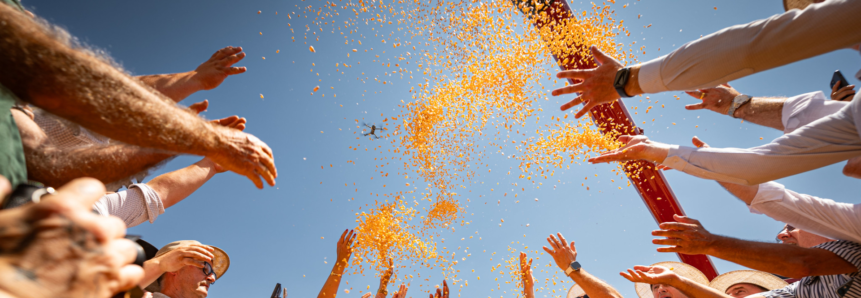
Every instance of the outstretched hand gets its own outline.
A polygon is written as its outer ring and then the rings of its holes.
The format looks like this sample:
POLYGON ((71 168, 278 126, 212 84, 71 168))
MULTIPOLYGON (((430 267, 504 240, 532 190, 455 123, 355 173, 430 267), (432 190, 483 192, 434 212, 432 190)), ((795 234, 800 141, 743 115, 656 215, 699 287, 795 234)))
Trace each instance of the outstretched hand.
POLYGON ((404 284, 402 283, 399 288, 392 296, 392 298, 406 298, 407 290, 408 292, 408 287, 404 284))
POLYGON ((534 297, 534 281, 532 269, 532 263, 533 259, 530 258, 527 263, 527 256, 525 252, 520 252, 520 271, 521 279, 523 286, 523 293, 525 298, 529 298, 534 297))
POLYGON ((252 181, 258 189, 262 189, 264 185, 262 181, 266 181, 270 186, 274 186, 277 175, 277 170, 275 166, 273 153, 271 148, 256 137, 236 129, 221 128, 218 126, 214 126, 216 133, 216 148, 205 156, 220 165, 225 169, 246 177, 252 181))
POLYGON ((627 272, 620 272, 620 275, 632 282, 638 283, 657 284, 663 284, 670 285, 680 278, 678 275, 669 269, 661 266, 636 266, 632 269, 628 269, 627 272))
POLYGON ((601 104, 610 103, 620 98, 620 96, 614 87, 614 81, 617 71, 623 68, 623 64, 599 50, 595 45, 589 48, 593 56, 598 67, 586 70, 568 70, 557 73, 557 78, 579 80, 581 81, 572 85, 557 89, 552 92, 553 96, 575 93, 579 93, 579 96, 567 103, 561 106, 561 110, 566 110, 581 103, 585 103, 585 106, 575 114, 575 118, 580 118, 593 108, 601 104))
POLYGON ((695 104, 691 104, 684 106, 688 110, 694 110, 707 109, 723 115, 727 115, 730 108, 735 97, 742 94, 727 84, 723 84, 717 87, 701 89, 693 91, 685 91, 685 93, 702 101, 702 102, 695 104))
POLYGON ((229 46, 219 50, 212 55, 210 59, 203 63, 195 69, 192 78, 200 85, 200 89, 205 90, 210 90, 217 87, 230 75, 244 73, 247 67, 233 67, 232 65, 240 61, 246 56, 241 47, 235 47, 229 46))
POLYGON ((340 237, 337 243, 337 261, 339 262, 343 261, 346 265, 348 263, 351 256, 353 252, 353 242, 357 235, 353 230, 345 230, 340 237))
POLYGON ((449 298, 450 291, 447 285, 447 283, 444 279, 443 283, 443 287, 441 289, 437 287, 435 294, 430 294, 429 298, 449 298))
POLYGON ((547 239, 548 243, 551 245, 552 249, 550 249, 546 246, 542 247, 546 252, 552 256, 555 262, 560 269, 565 270, 569 268, 570 264, 576 260, 577 254, 575 246, 573 241, 569 243, 561 233, 557 233, 558 239, 553 235, 550 235, 547 239))
MULTIPOLYGON (((127 227, 117 217, 103 217, 91 212, 92 205, 104 195, 105 189, 100 181, 90 178, 78 178, 59 188, 54 194, 43 196, 40 202, 6 210, 0 211, 0 251, 4 252, 0 265, 0 294, 16 297, 110 297, 115 293, 132 287, 143 278, 144 273, 142 267, 132 264, 137 255, 136 243, 123 238, 127 227)), ((12 191, 8 181, 0 175, 0 197, 4 197, 12 191)))
POLYGON ((692 255, 703 254, 707 254, 709 249, 717 240, 718 236, 714 235, 707 231, 699 221, 685 216, 678 215, 674 215, 675 222, 664 222, 658 226, 662 229, 651 232, 653 236, 666 237, 665 239, 653 239, 653 244, 666 245, 670 247, 661 247, 656 250, 659 252, 674 252, 692 255))
POLYGON ((651 141, 648 137, 639 135, 635 136, 623 135, 618 137, 618 141, 625 144, 623 147, 603 153, 598 156, 587 160, 591 163, 623 162, 633 160, 647 160, 645 161, 660 163, 664 161, 668 155, 670 146, 666 144, 651 141))

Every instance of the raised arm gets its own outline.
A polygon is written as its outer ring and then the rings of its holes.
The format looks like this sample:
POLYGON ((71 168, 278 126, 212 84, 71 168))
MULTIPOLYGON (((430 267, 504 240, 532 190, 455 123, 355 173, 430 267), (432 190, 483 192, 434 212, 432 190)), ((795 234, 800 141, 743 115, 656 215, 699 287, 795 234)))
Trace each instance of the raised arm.
POLYGON ((143 263, 144 276, 138 284, 142 289, 154 282, 163 274, 167 272, 174 272, 187 265, 201 268, 205 267, 204 262, 211 262, 214 257, 213 248, 209 246, 198 244, 191 244, 191 245, 179 247, 165 254, 146 261, 143 263))
POLYGON ((24 101, 106 136, 129 144, 181 153, 207 156, 227 169, 248 177, 259 188, 264 187, 261 178, 274 185, 277 174, 271 149, 255 137, 238 131, 211 125, 191 113, 184 111, 167 101, 163 96, 136 80, 105 63, 82 52, 75 50, 51 36, 49 32, 30 18, 7 5, 0 5, 0 33, 4 38, 0 39, 0 70, 0 83, 24 101))
POLYGON ((329 276, 317 297, 320 298, 335 298, 337 294, 342 275, 349 263, 349 260, 353 251, 352 245, 357 235, 351 230, 345 230, 341 236, 337 244, 337 259, 329 276))
POLYGON ((668 222, 660 224, 661 230, 652 231, 652 236, 667 237, 666 239, 653 239, 654 244, 670 246, 657 248, 657 252, 671 252, 695 255, 700 254, 706 254, 739 264, 752 269, 798 278, 814 275, 824 275, 847 274, 857 272, 856 266, 831 251, 817 248, 805 248, 793 245, 749 241, 711 234, 697 220, 678 215, 674 215, 675 222, 668 222))
POLYGON ((241 47, 235 47, 229 46, 219 50, 210 57, 210 59, 198 66, 195 70, 182 73, 167 74, 145 75, 135 77, 145 84, 155 89, 176 102, 179 102, 195 92, 202 90, 210 90, 215 88, 223 82, 228 76, 245 72, 246 67, 233 67, 232 65, 242 60, 245 56, 241 47))
MULTIPOLYGON (((579 285, 590 298, 621 298, 622 296, 618 291, 608 284, 590 274, 581 268, 572 272, 569 276, 575 283, 579 285)), ((577 254, 574 242, 568 243, 562 235, 558 233, 558 240, 554 235, 550 235, 547 240, 552 249, 545 246, 543 248, 546 252, 552 256, 556 264, 563 272, 567 270, 572 262, 576 261, 577 254)))
POLYGON ((534 298, 534 279, 532 269, 532 263, 533 259, 530 258, 527 263, 527 256, 525 252, 520 252, 520 273, 521 281, 523 288, 523 294, 524 298, 534 298))
POLYGON ((638 283, 655 284, 663 284, 671 286, 677 289, 683 293, 688 297, 705 298, 733 298, 706 285, 700 284, 682 276, 678 275, 669 269, 661 266, 636 266, 632 269, 628 269, 627 272, 622 272, 619 274, 632 282, 638 283))
MULTIPOLYGON (((749 122, 776 129, 783 131, 782 114, 786 98, 775 98, 753 97, 747 104, 743 105, 735 111, 733 117, 737 117, 749 122)), ((735 97, 742 94, 727 84, 723 84, 717 87, 701 89, 692 91, 686 91, 687 94, 703 102, 684 106, 688 110, 696 110, 707 109, 723 115, 727 115, 735 97)))

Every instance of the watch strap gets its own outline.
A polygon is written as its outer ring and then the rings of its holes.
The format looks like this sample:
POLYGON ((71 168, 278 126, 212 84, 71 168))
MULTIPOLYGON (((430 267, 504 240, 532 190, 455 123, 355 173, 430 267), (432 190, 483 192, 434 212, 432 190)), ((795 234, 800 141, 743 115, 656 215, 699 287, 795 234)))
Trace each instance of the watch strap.
POLYGON ((625 88, 628 82, 630 74, 630 67, 625 67, 619 70, 618 70, 614 79, 614 87, 617 92, 620 96, 624 98, 628 98, 633 97, 626 93, 625 88))
POLYGON ((736 118, 738 118, 734 116, 736 110, 745 104, 747 104, 752 98, 751 96, 742 94, 737 96, 733 99, 732 103, 728 111, 728 115, 731 117, 736 118))
POLYGON ((577 261, 573 261, 565 271, 566 275, 570 275, 573 272, 578 271, 581 269, 581 265, 577 261))

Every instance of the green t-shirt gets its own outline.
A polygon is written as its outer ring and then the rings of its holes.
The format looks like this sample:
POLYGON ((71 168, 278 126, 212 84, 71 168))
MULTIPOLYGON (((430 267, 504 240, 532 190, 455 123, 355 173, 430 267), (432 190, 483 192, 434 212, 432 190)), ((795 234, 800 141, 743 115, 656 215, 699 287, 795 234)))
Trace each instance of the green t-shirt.
MULTIPOLYGON (((23 147, 19 131, 11 113, 11 109, 16 103, 17 97, 0 83, 0 174, 10 181, 13 189, 19 184, 27 181, 27 171, 23 147)), ((0 2, 25 11, 18 0, 0 0, 0 2)))

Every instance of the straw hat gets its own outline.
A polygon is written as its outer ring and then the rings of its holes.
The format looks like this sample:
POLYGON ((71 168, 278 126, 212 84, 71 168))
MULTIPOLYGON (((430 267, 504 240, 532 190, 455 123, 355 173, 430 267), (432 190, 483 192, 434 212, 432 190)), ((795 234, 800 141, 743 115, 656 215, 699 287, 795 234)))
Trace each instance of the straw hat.
MULTIPOLYGON (((216 274, 216 280, 221 278, 227 270, 230 264, 229 256, 221 249, 217 247, 208 245, 214 249, 213 253, 216 257, 210 262, 216 274)), ((193 240, 181 240, 170 243, 159 249, 155 256, 158 257, 163 255, 178 248, 189 246, 193 244, 202 245, 200 242, 193 240)), ((150 292, 159 292, 161 289, 160 281, 161 277, 145 288, 150 292)))
POLYGON ((792 10, 793 9, 797 9, 802 10, 806 8, 808 6, 815 3, 822 2, 824 1, 808 0, 783 0, 784 7, 786 11, 792 10))
POLYGON ((723 293, 732 286, 741 283, 747 283, 760 286, 770 291, 771 290, 782 288, 788 286, 787 282, 772 274, 760 271, 752 270, 738 270, 722 274, 712 280, 709 286, 723 293))
POLYGON ((580 297, 586 295, 585 291, 577 284, 575 284, 575 285, 571 287, 569 291, 568 290, 567 298, 575 298, 580 297))
MULTIPOLYGON (((695 282, 705 285, 709 284, 707 277, 698 269, 690 265, 684 263, 671 261, 666 261, 653 264, 650 266, 661 266, 669 269, 678 275, 689 279, 695 282)), ((635 290, 640 298, 653 298, 654 296, 651 290, 651 285, 644 283, 635 283, 635 290)))

